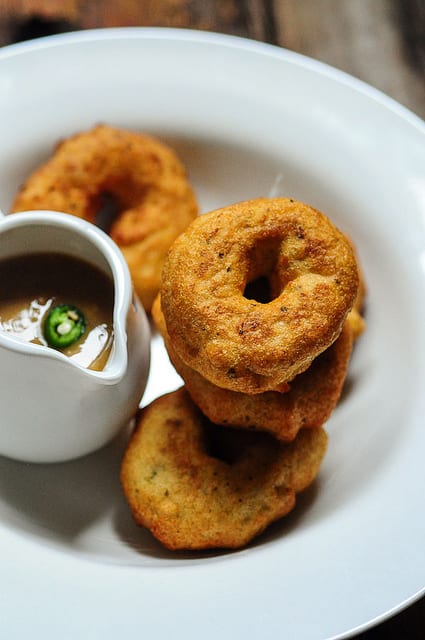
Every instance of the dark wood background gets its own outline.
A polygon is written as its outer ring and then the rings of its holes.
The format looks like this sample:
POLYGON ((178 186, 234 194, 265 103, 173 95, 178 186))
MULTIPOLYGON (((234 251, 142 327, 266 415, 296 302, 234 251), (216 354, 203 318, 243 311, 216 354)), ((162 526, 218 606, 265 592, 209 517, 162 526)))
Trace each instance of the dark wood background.
POLYGON ((300 52, 328 63, 364 80, 388 94, 425 119, 425 0, 0 0, 0 46, 41 35, 79 29, 120 26, 149 26, 186 27, 238 35, 264 41, 300 52))
MULTIPOLYGON (((425 119, 425 0, 102 0, 0 0, 0 46, 23 40, 66 31, 102 27, 127 26, 160 26, 208 30, 237 35, 267 42, 302 53, 333 65, 369 83, 397 100, 421 117, 425 119)), ((380 625, 358 636, 356 640, 425 640, 425 598, 380 625)))

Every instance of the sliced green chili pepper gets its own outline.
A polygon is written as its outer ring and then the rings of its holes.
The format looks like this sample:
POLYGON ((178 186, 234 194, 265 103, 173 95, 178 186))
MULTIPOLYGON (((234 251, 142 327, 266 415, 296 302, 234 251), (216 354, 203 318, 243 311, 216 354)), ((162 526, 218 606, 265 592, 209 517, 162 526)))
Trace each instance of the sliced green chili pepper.
POLYGON ((83 334, 86 328, 86 322, 83 313, 77 307, 67 304, 61 304, 52 308, 45 319, 44 326, 44 336, 49 346, 59 349, 63 349, 75 343, 83 334))

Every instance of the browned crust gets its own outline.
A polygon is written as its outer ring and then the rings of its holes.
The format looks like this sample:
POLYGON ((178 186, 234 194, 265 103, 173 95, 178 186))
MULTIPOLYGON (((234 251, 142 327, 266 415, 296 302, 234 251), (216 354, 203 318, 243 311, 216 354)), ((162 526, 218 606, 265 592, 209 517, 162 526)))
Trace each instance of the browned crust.
POLYGON ((357 295, 358 273, 356 259, 350 243, 323 214, 302 203, 285 198, 259 199, 235 204, 199 217, 174 242, 165 261, 161 288, 162 306, 168 332, 174 349, 182 361, 217 386, 244 393, 257 393, 275 389, 306 369, 338 336, 357 295), (262 275, 267 275, 274 290, 274 299, 266 304, 244 297, 246 284, 262 275))
POLYGON ((353 332, 351 326, 347 320, 339 337, 330 347, 317 357, 306 371, 296 377, 289 385, 289 390, 283 393, 278 391, 270 391, 259 394, 245 394, 224 389, 212 384, 195 371, 183 363, 175 351, 167 333, 160 307, 160 297, 153 304, 153 318, 158 329, 163 336, 170 359, 179 374, 184 380, 186 387, 194 402, 213 423, 240 428, 250 428, 268 431, 282 441, 290 441, 294 439, 301 428, 311 428, 323 425, 328 420, 338 401, 345 381, 353 345, 353 332))
POLYGON ((113 196, 120 212, 109 234, 120 247, 128 263, 136 291, 145 307, 148 311, 160 286, 160 275, 166 252, 175 239, 197 215, 198 209, 194 194, 188 182, 185 169, 173 150, 155 138, 150 136, 104 125, 98 125, 90 130, 73 135, 60 143, 51 158, 30 175, 17 195, 12 206, 12 212, 28 210, 45 209, 66 212, 94 223, 101 195, 107 193, 113 196))
POLYGON ((317 476, 327 445, 327 436, 322 428, 301 431, 291 444, 282 444, 265 433, 226 429, 210 425, 194 405, 185 389, 181 388, 156 400, 144 410, 124 456, 121 469, 122 487, 136 522, 149 529, 164 546, 172 550, 222 548, 237 548, 246 545, 272 522, 284 516, 294 508, 296 494, 309 486, 317 476))
POLYGON ((365 331, 366 323, 364 317, 364 312, 367 290, 365 278, 355 246, 350 237, 346 237, 351 244, 354 254, 355 254, 358 268, 359 284, 356 297, 352 308, 347 317, 347 320, 350 324, 353 334, 354 341, 365 331))

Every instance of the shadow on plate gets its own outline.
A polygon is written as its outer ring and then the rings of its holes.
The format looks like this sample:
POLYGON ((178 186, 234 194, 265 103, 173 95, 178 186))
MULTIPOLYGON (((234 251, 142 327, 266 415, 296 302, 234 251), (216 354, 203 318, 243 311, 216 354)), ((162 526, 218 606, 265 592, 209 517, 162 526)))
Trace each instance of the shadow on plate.
MULTIPOLYGON (((3 524, 44 544, 53 544, 80 555, 105 562, 131 565, 165 563, 179 564, 177 561, 217 559, 239 552, 231 550, 211 550, 203 552, 171 552, 164 548, 147 530, 136 525, 121 491, 119 476, 120 463, 129 434, 127 430, 102 450, 78 460, 66 463, 45 465, 23 463, 0 457, 0 518, 3 524)), ((317 488, 314 486, 298 497, 296 509, 285 518, 274 524, 250 544, 244 551, 270 543, 280 539, 302 524, 303 519, 316 499, 317 488)))
POLYGON ((123 432, 114 441, 97 452, 74 461, 56 464, 33 464, 20 462, 0 457, 0 517, 4 522, 32 533, 43 532, 64 542, 71 542, 96 521, 103 517, 120 498, 119 469, 120 461, 129 432, 123 432))

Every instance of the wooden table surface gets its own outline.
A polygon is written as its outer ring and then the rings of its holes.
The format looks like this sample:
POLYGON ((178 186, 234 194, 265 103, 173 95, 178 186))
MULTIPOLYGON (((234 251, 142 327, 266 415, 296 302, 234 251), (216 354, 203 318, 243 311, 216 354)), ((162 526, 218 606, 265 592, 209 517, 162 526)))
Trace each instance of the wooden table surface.
MULTIPOLYGON (((0 0, 0 46, 19 41, 49 34, 89 28, 123 26, 162 26, 180 28, 193 28, 237 35, 267 42, 299 52, 328 63, 361 79, 383 91, 425 119, 425 0, 115 0, 0 0)), ((425 598, 391 619, 364 633, 356 636, 357 640, 425 640, 425 598)))

